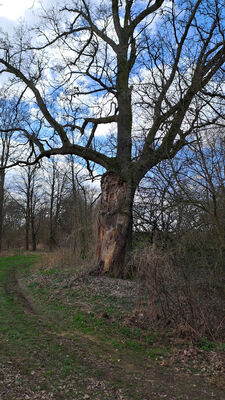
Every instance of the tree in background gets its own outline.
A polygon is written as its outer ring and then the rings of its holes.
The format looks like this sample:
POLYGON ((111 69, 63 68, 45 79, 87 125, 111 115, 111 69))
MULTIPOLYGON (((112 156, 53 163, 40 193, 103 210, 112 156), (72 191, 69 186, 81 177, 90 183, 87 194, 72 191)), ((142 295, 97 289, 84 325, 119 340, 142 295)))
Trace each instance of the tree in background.
POLYGON ((14 155, 15 151, 18 157, 19 151, 17 144, 15 147, 14 127, 15 125, 22 124, 25 117, 27 117, 27 111, 26 106, 20 103, 20 99, 18 99, 14 96, 12 91, 7 92, 6 90, 2 92, 2 97, 0 97, 0 250, 1 252, 4 220, 4 210, 5 190, 5 186, 6 168, 8 164, 14 155))
POLYGON ((192 134, 209 125, 216 124, 224 114, 224 109, 225 13, 223 0, 192 0, 167 2, 163 0, 147 1, 130 0, 93 3, 86 0, 74 0, 45 11, 35 30, 27 31, 24 25, 17 30, 15 38, 1 37, 1 74, 9 73, 21 96, 25 96, 29 88, 29 96, 26 101, 31 101, 33 124, 25 126, 15 125, 14 129, 24 137, 24 141, 30 143, 31 153, 26 157, 17 157, 14 164, 29 163, 30 157, 36 162, 45 157, 60 154, 73 154, 86 160, 88 168, 92 169, 91 162, 102 166, 102 192, 98 231, 98 247, 97 254, 99 270, 120 276, 124 274, 124 259, 132 229, 132 209, 135 190, 146 173, 164 160, 174 158, 187 143, 192 134), (108 151, 107 140, 98 136, 104 130, 109 130, 112 145, 108 151))
POLYGON ((6 249, 8 250, 14 248, 24 248, 24 214, 20 204, 17 201, 12 195, 9 190, 5 190, 4 214, 4 220, 2 240, 2 250, 6 249))
POLYGON ((3 235, 4 243, 4 248, 24 247, 28 250, 31 249, 35 251, 38 245, 42 248, 46 248, 55 249, 64 247, 69 248, 83 258, 86 258, 89 253, 90 245, 92 238, 92 206, 95 202, 96 192, 90 189, 87 182, 87 172, 76 165, 72 159, 69 164, 67 158, 62 157, 59 159, 43 160, 43 163, 39 164, 30 165, 18 168, 9 175, 6 184, 6 191, 4 209, 5 214, 3 235))
POLYGON ((225 146, 223 129, 219 129, 213 132, 204 132, 204 134, 196 133, 195 140, 189 145, 184 154, 183 163, 179 166, 179 172, 173 162, 171 165, 175 178, 178 189, 181 194, 180 203, 186 205, 195 210, 195 223, 193 218, 191 226, 189 221, 189 226, 199 229, 212 231, 220 248, 225 249, 225 196, 225 172, 224 168, 225 162, 225 146))
POLYGON ((193 142, 186 147, 175 160, 165 161, 154 168, 143 180, 139 187, 134 206, 134 223, 135 229, 139 232, 145 232, 149 235, 142 235, 148 238, 152 238, 152 240, 172 238, 185 236, 186 233, 203 232, 208 237, 207 242, 208 250, 211 248, 217 251, 223 251, 225 247, 225 188, 225 152, 223 128, 211 132, 203 131, 202 133, 198 132, 193 138, 193 142))
POLYGON ((98 198, 96 187, 91 189, 89 184, 90 180, 88 171, 80 166, 78 167, 75 162, 75 157, 71 155, 67 157, 68 166, 67 171, 67 176, 68 194, 66 198, 64 198, 63 205, 63 211, 60 222, 60 225, 65 233, 66 241, 73 247, 75 254, 76 252, 83 260, 91 253, 92 255, 95 242, 93 233, 95 230, 95 223, 94 210, 96 212, 95 203, 98 198))
POLYGON ((61 215, 63 199, 66 197, 68 188, 66 184, 67 182, 66 166, 61 165, 55 158, 52 158, 49 163, 45 167, 45 179, 44 177, 45 185, 45 202, 47 213, 49 233, 49 245, 50 251, 57 246, 57 232, 61 215))
POLYGON ((41 175, 40 166, 36 165, 29 165, 20 169, 19 173, 14 173, 14 180, 16 182, 11 189, 11 192, 13 192, 18 204, 22 210, 25 230, 25 249, 28 250, 30 249, 30 241, 32 245, 32 250, 35 251, 37 247, 37 237, 38 231, 40 227, 40 220, 42 215, 43 203, 43 184, 41 181, 42 177, 41 175))

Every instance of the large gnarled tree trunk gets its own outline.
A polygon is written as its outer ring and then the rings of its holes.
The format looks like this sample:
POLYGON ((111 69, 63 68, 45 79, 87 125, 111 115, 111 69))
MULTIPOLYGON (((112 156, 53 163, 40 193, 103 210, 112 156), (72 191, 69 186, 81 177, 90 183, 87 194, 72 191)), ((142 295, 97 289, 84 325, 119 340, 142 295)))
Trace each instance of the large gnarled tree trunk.
POLYGON ((101 185, 102 189, 102 193, 100 209, 98 221, 98 232, 97 257, 100 270, 104 273, 109 273, 113 275, 122 277, 124 274, 124 261, 132 230, 132 207, 134 192, 133 188, 118 175, 114 172, 108 172, 103 175, 101 185))

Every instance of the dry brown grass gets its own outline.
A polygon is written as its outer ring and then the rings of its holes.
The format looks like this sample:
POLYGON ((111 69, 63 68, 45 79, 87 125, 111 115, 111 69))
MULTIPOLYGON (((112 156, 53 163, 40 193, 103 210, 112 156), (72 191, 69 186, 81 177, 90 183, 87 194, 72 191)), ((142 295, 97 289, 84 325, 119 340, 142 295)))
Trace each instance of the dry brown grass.
POLYGON ((198 269, 197 265, 193 268, 188 269, 187 265, 180 265, 181 260, 179 252, 175 255, 164 249, 157 248, 157 245, 144 247, 138 257, 136 253, 137 272, 139 283, 139 300, 137 308, 138 312, 142 314, 147 324, 155 327, 170 328, 181 336, 195 338, 206 336, 215 339, 219 337, 225 337, 225 328, 224 307, 225 301, 224 292, 221 288, 222 281, 218 282, 215 278, 214 272, 207 269, 198 269))
POLYGON ((40 261, 36 264, 36 268, 40 269, 43 268, 46 270, 57 269, 61 270, 84 271, 88 269, 91 263, 93 263, 94 258, 90 256, 84 259, 82 258, 80 254, 76 252, 71 248, 61 248, 55 250, 51 252, 46 252, 42 254, 40 261))

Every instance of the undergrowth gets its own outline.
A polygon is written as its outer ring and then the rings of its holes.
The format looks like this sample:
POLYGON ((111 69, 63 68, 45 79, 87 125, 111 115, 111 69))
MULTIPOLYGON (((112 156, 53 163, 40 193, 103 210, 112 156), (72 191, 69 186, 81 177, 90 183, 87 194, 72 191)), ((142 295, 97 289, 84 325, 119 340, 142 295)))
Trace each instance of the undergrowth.
POLYGON ((171 330, 177 335, 195 340, 200 340, 205 337, 211 340, 225 339, 225 293, 224 289, 225 279, 225 268, 217 269, 203 261, 201 257, 198 258, 190 252, 185 252, 185 247, 176 246, 175 248, 168 249, 155 245, 146 246, 140 251, 136 255, 137 276, 139 284, 139 301, 135 311, 137 315, 141 315, 146 325, 153 328, 159 328, 165 331, 171 330), (200 260, 204 264, 200 265, 200 260))

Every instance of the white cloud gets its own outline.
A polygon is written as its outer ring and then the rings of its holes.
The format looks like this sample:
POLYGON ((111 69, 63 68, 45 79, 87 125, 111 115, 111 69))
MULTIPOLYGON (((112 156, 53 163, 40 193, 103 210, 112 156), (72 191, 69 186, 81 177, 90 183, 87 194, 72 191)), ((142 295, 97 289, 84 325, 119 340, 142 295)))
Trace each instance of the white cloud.
POLYGON ((0 17, 4 17, 10 20, 14 21, 23 16, 27 9, 31 8, 36 6, 37 0, 1 0, 0 7, 0 17))
POLYGON ((117 124, 115 123, 111 123, 107 124, 102 124, 98 125, 97 129, 95 133, 95 137, 99 137, 97 136, 103 137, 104 135, 104 137, 109 135, 112 134, 117 131, 117 124))
POLYGON ((12 33, 17 24, 22 20, 26 20, 27 25, 32 24, 37 21, 38 15, 40 10, 44 7, 48 8, 57 3, 57 0, 0 0, 0 29, 5 32, 12 33))

